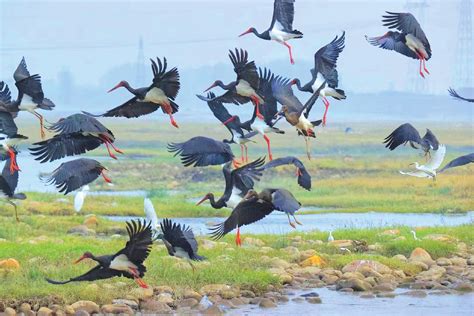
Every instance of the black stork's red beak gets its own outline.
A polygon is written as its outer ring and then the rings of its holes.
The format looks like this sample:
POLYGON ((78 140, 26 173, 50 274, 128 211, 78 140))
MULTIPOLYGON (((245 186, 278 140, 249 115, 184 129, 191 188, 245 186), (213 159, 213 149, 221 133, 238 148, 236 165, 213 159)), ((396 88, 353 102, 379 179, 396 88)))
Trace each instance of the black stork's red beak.
POLYGON ((210 87, 203 91, 206 92, 213 88, 217 86, 216 82, 215 84, 214 82, 210 87))
POLYGON ((253 30, 254 29, 250 28, 244 32, 243 33, 238 36, 241 37, 252 32, 253 30))
POLYGON ((82 261, 83 260, 88 258, 88 256, 84 255, 83 255, 81 257, 73 262, 73 264, 76 264, 82 261))
POLYGON ((208 194, 206 195, 198 202, 197 202, 196 206, 200 205, 201 204, 205 201, 209 199, 209 195, 208 194))
POLYGON ((120 82, 115 86, 111 89, 107 91, 109 93, 123 86, 123 82, 122 81, 120 82))
POLYGON ((227 125, 229 123, 233 121, 237 118, 237 116, 233 116, 231 117, 222 123, 223 125, 227 125))

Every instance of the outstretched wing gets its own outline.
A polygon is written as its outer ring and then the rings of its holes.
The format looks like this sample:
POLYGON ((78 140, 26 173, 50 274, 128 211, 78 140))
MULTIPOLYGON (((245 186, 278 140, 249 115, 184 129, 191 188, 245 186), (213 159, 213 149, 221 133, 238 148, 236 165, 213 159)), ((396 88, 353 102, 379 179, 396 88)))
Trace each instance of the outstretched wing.
POLYGON ((198 244, 190 227, 185 225, 181 225, 173 222, 169 219, 164 219, 160 224, 163 235, 165 240, 174 247, 178 247, 184 249, 188 254, 191 259, 194 253, 197 253, 198 244))
MULTIPOLYGON (((471 99, 460 96, 454 89, 450 88, 448 90, 450 95, 455 98, 469 102, 474 102, 474 99, 471 99)), ((0 101, 1 103, 1 98, 0 101)))
POLYGON ((444 145, 439 145, 439 148, 436 150, 432 150, 431 153, 431 157, 427 164, 425 166, 430 169, 433 170, 437 170, 441 165, 444 159, 446 152, 446 146, 444 145))
MULTIPOLYGON (((333 71, 336 67, 338 58, 340 54, 344 48, 345 36, 345 32, 343 32, 341 37, 336 36, 331 42, 317 51, 314 56, 315 68, 316 73, 318 72, 322 74, 327 81, 330 76, 334 77, 333 71)), ((337 73, 336 76, 336 81, 335 83, 337 87, 337 73)))
POLYGON ((57 133, 63 134, 80 133, 86 132, 87 133, 107 133, 112 134, 112 132, 105 127, 105 126, 92 116, 87 114, 78 113, 69 116, 60 120, 48 127, 48 129, 57 133))
POLYGON ((138 97, 134 97, 123 104, 108 111, 103 114, 99 115, 105 117, 118 117, 135 118, 152 113, 157 110, 160 106, 157 104, 149 102, 144 102, 138 101, 138 97))
POLYGON ((386 143, 385 147, 393 150, 399 146, 408 142, 413 142, 417 143, 421 145, 422 140, 417 130, 409 123, 405 123, 400 126, 396 129, 388 136, 385 139, 383 143, 386 143))
POLYGON ((246 194, 249 190, 254 188, 255 182, 253 181, 259 181, 263 171, 263 166, 265 162, 265 157, 262 157, 245 165, 236 169, 231 172, 231 176, 233 181, 233 185, 240 190, 242 194, 246 194))
POLYGON ((291 33, 293 30, 293 26, 292 26, 294 18, 294 4, 295 0, 274 0, 274 6, 272 22, 270 29, 274 28, 274 26, 279 30, 291 33))
POLYGON ((98 265, 93 268, 84 274, 76 277, 71 278, 65 281, 56 281, 48 278, 44 279, 51 284, 61 285, 73 282, 88 281, 92 281, 111 278, 117 276, 122 276, 123 274, 121 271, 104 268, 98 265))
POLYGON ((14 121, 12 114, 8 112, 4 112, 0 111, 0 134, 4 134, 10 137, 16 135, 18 131, 18 129, 14 121))
POLYGON ((440 170, 437 172, 440 173, 446 170, 447 169, 465 165, 474 162, 474 153, 471 153, 466 155, 458 157, 454 159, 447 164, 440 170))
POLYGON ((206 97, 199 95, 197 95, 198 98, 202 100, 207 102, 209 108, 212 112, 215 117, 222 123, 226 121, 232 117, 226 108, 224 107, 223 102, 218 99, 213 92, 209 92, 206 97))
POLYGON ((371 37, 365 36, 366 39, 371 45, 379 47, 384 49, 391 50, 395 51, 406 56, 410 57, 414 59, 419 59, 415 52, 408 48, 408 47, 402 40, 403 34, 396 32, 388 32, 382 36, 376 37, 371 37))
POLYGON ((284 157, 275 159, 265 164, 264 167, 265 170, 272 168, 279 167, 279 166, 292 164, 297 168, 298 172, 297 171, 298 179, 298 184, 305 189, 309 191, 311 190, 311 177, 301 160, 293 156, 284 157))
POLYGON ((234 70, 237 75, 237 80, 243 80, 247 81, 254 90, 257 90, 259 86, 259 79, 256 67, 254 61, 248 62, 248 51, 241 49, 240 50, 236 48, 235 53, 229 49, 229 57, 234 66, 234 70))
POLYGON ((276 210, 292 214, 295 212, 301 207, 301 203, 298 202, 291 192, 285 189, 276 189, 272 194, 272 202, 276 210))
POLYGON ((439 146, 439 142, 436 137, 431 131, 430 129, 427 129, 427 131, 423 137, 422 140, 426 141, 430 146, 431 149, 438 150, 439 146))
POLYGON ((152 64, 151 65, 154 77, 152 86, 160 89, 164 92, 167 97, 173 100, 175 99, 179 91, 180 87, 180 78, 179 73, 176 67, 166 72, 167 64, 166 58, 163 58, 163 64, 157 56, 157 63, 152 59, 150 59, 152 64))
POLYGON ((410 13, 396 13, 386 11, 388 15, 384 15, 382 21, 384 26, 386 26, 392 29, 394 28, 406 34, 412 34, 423 43, 428 54, 428 60, 431 56, 431 50, 429 42, 425 34, 420 25, 414 16, 410 13))
POLYGON ((124 248, 117 253, 116 256, 123 254, 127 256, 128 259, 136 265, 142 264, 149 254, 150 253, 153 241, 151 223, 143 221, 135 221, 131 221, 126 223, 127 227, 127 232, 129 236, 129 240, 124 248))
POLYGON ((15 84, 20 92, 21 93, 29 95, 35 103, 40 104, 43 102, 44 96, 41 83, 41 79, 40 75, 36 74, 31 76, 27 68, 24 56, 21 61, 14 74, 15 84))

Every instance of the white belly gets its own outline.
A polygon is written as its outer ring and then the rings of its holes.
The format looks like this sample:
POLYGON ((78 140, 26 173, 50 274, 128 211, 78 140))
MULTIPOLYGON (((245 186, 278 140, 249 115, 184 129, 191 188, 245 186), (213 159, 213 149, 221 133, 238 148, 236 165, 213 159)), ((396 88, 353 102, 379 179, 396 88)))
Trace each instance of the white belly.
POLYGON ((256 92, 255 91, 250 85, 247 81, 243 80, 239 80, 239 81, 235 88, 236 88, 237 95, 238 94, 242 96, 250 97, 252 96, 256 96, 256 92))
POLYGON ((262 135, 263 135, 266 133, 267 133, 271 132, 271 128, 267 125, 265 121, 257 117, 251 125, 252 130, 256 131, 257 132, 262 135))
POLYGON ((156 88, 152 88, 151 90, 147 92, 143 101, 147 102, 151 102, 157 104, 167 104, 170 102, 169 101, 167 97, 161 89, 156 88))
POLYGON ((127 257, 123 254, 121 254, 113 259, 110 265, 110 268, 116 270, 122 271, 126 271, 128 272, 130 268, 137 269, 137 266, 133 263, 129 261, 127 257))
POLYGON ((301 114, 301 115, 297 124, 296 123, 296 128, 300 129, 305 131, 313 128, 314 127, 310 121, 303 115, 305 114, 301 114))
POLYGON ((183 249, 179 247, 175 247, 174 249, 175 251, 174 256, 185 259, 190 259, 189 254, 183 249))
MULTIPOLYGON (((324 76, 320 73, 318 71, 317 76, 315 82, 313 83, 311 87, 313 91, 313 93, 318 90, 321 86, 321 85, 325 84, 327 86, 325 82, 325 80, 324 76)), ((320 91, 320 96, 323 96, 321 92, 323 91, 320 91)))
POLYGON ((37 108, 37 104, 33 102, 32 98, 28 95, 24 94, 22 98, 21 102, 19 105, 19 109, 25 111, 31 112, 35 110, 37 108))
POLYGON ((242 192, 236 188, 233 188, 231 195, 228 201, 226 202, 227 206, 228 207, 233 209, 241 202, 242 198, 240 195, 242 192))
POLYGON ((273 40, 280 42, 283 42, 296 37, 298 35, 289 33, 283 31, 283 28, 281 24, 277 21, 275 21, 274 27, 270 30, 269 34, 272 41, 273 40))
POLYGON ((426 59, 428 56, 428 55, 422 42, 417 38, 411 34, 407 34, 406 37, 406 44, 412 51, 416 51, 420 52, 426 59))

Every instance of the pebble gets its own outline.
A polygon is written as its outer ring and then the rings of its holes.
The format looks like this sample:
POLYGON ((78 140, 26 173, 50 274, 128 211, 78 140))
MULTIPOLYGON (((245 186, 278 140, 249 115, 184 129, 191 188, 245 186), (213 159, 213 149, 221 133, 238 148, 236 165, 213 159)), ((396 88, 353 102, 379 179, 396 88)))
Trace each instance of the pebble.
POLYGON ((127 305, 123 304, 105 304, 107 305, 103 305, 101 309, 102 313, 107 314, 117 314, 134 315, 134 311, 127 305))
POLYGON ((425 291, 417 290, 412 290, 414 291, 409 291, 402 294, 402 295, 406 295, 416 297, 423 298, 427 296, 427 293, 425 291))
POLYGON ((319 297, 307 297, 306 300, 308 303, 315 304, 321 304, 322 302, 321 298, 319 297))
POLYGON ((472 292, 474 289, 473 285, 469 283, 465 282, 464 282, 455 286, 454 290, 461 292, 472 292))
POLYGON ((70 306, 75 310, 73 311, 77 312, 81 310, 85 311, 89 313, 98 313, 100 312, 100 308, 99 307, 95 302, 82 300, 74 303, 70 306))
POLYGON ((262 298, 259 304, 260 307, 263 308, 273 308, 277 307, 277 304, 270 299, 268 298, 262 298))
POLYGON ((53 311, 50 309, 46 307, 42 307, 38 310, 37 315, 38 316, 49 316, 53 314, 53 311))
POLYGON ((4 312, 5 316, 14 316, 16 315, 16 311, 12 308, 10 307, 6 307, 8 308, 5 308, 4 312))
POLYGON ((224 313, 220 308, 220 307, 216 305, 212 305, 212 306, 208 308, 202 312, 202 315, 213 315, 211 316, 218 315, 224 315, 224 313))

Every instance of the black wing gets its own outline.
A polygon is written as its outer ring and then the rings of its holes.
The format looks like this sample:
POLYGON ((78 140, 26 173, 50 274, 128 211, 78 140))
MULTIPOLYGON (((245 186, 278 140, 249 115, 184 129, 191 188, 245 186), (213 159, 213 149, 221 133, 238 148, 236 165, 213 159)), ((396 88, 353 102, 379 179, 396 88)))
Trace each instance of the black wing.
POLYGON ((301 160, 297 158, 292 156, 287 156, 289 157, 284 157, 275 159, 269 162, 264 165, 264 170, 277 167, 284 165, 292 164, 299 170, 298 177, 298 184, 305 189, 309 191, 311 190, 311 177, 301 160))
POLYGON ((275 76, 272 81, 272 88, 273 94, 275 98, 279 103, 288 107, 290 112, 299 112, 303 110, 303 105, 293 93, 291 86, 291 80, 280 76, 275 76))
POLYGON ((133 98, 129 100, 123 104, 108 111, 103 114, 96 116, 111 117, 118 117, 135 118, 155 112, 160 106, 160 105, 154 103, 148 102, 140 102, 137 97, 133 97, 133 98))
POLYGON ((275 76, 269 69, 265 68, 258 68, 260 83, 258 93, 263 99, 264 103, 259 106, 260 113, 264 116, 264 120, 268 126, 273 126, 274 124, 275 116, 278 112, 277 101, 273 94, 272 86, 272 82, 275 76))
POLYGON ((365 36, 367 41, 372 45, 385 49, 389 50, 393 50, 399 53, 414 59, 419 59, 415 52, 408 48, 408 46, 404 43, 403 38, 403 34, 396 32, 388 32, 384 35, 379 37, 371 37, 365 36))
POLYGON ((209 92, 206 97, 199 95, 197 95, 198 98, 202 100, 207 102, 209 108, 212 112, 215 117, 221 122, 225 122, 226 121, 232 117, 221 101, 217 98, 213 92, 209 92))
POLYGON ((175 99, 180 89, 180 78, 179 73, 176 67, 166 72, 167 64, 166 58, 163 58, 163 64, 157 56, 158 65, 153 59, 150 59, 152 64, 151 65, 154 77, 152 86, 161 89, 165 94, 169 98, 173 100, 175 99))
POLYGON ((292 214, 298 210, 301 207, 301 203, 296 200, 296 199, 291 192, 285 189, 276 189, 272 194, 272 202, 275 209, 283 212, 292 214))
MULTIPOLYGON (((454 89, 450 88, 448 90, 450 95, 455 98, 469 102, 474 102, 474 99, 465 98, 459 95, 454 89)), ((1 103, 1 98, 0 101, 1 103)))
POLYGON ((290 33, 293 31, 293 26, 292 26, 294 18, 294 4, 295 0, 274 0, 274 6, 272 22, 270 29, 272 29, 277 21, 281 25, 277 25, 277 29, 290 33))
POLYGON ((211 235, 213 239, 219 239, 236 228, 256 222, 268 215, 272 212, 274 208, 272 204, 266 201, 256 198, 252 198, 248 200, 244 200, 237 205, 234 209, 229 217, 223 222, 211 228, 211 235))
POLYGON ((337 87, 337 73, 336 76, 336 82, 330 82, 327 78, 334 78, 334 74, 333 70, 336 68, 337 62, 339 55, 344 49, 345 36, 345 32, 343 32, 341 37, 336 36, 331 42, 317 51, 314 56, 315 68, 315 73, 319 72, 322 74, 330 86, 337 87))
POLYGON ((90 115, 78 113, 69 116, 63 119, 61 119, 57 122, 48 127, 49 130, 62 134, 81 133, 85 132, 88 133, 107 133, 112 135, 112 132, 96 119, 90 115))
POLYGON ((232 160, 234 156, 230 147, 228 144, 206 137, 198 136, 199 137, 194 137, 187 141, 182 143, 170 143, 167 147, 169 152, 174 153, 174 156, 178 155, 181 157, 181 161, 184 166, 190 166, 199 167, 213 165, 220 165, 232 160))
POLYGON ((447 169, 465 165, 474 162, 474 153, 470 153, 470 154, 465 155, 454 159, 447 164, 440 170, 439 169, 438 173, 442 172, 447 169))
POLYGON ((208 102, 209 101, 216 101, 224 103, 231 103, 237 105, 245 104, 249 102, 251 98, 242 96, 236 93, 232 90, 228 90, 228 91, 223 94, 223 95, 215 97, 212 99, 207 98, 203 96, 198 95, 198 99, 199 98, 204 101, 208 102))
POLYGON ((30 96, 34 102, 38 104, 42 104, 44 98, 44 94, 42 88, 40 75, 36 74, 34 75, 30 75, 29 71, 28 71, 24 57, 23 57, 21 61, 14 74, 14 78, 16 82, 15 84, 19 90, 20 94, 26 94, 30 96))
POLYGON ((63 163, 48 176, 42 176, 41 179, 47 183, 55 185, 59 192, 66 194, 94 181, 94 180, 98 178, 101 173, 105 168, 98 162, 92 159, 85 158, 81 158, 75 160, 63 163))
POLYGON ((118 276, 122 276, 123 274, 121 271, 109 269, 110 268, 104 268, 100 265, 98 265, 93 268, 84 274, 77 277, 71 278, 66 281, 58 281, 52 280, 48 278, 44 279, 49 283, 59 285, 66 284, 72 282, 89 281, 93 281, 97 280, 106 279, 118 276))
POLYGON ((11 93, 9 88, 7 84, 2 81, 0 81, 0 110, 3 111, 9 111, 12 105, 11 97, 11 93))
POLYGON ((174 247, 179 247, 185 250, 188 254, 191 259, 194 259, 197 253, 198 249, 198 244, 192 231, 189 226, 177 224, 168 219, 164 219, 160 224, 164 239, 174 247))
POLYGON ((436 137, 431 131, 429 128, 426 132, 422 139, 424 141, 428 144, 429 144, 430 148, 434 150, 438 150, 439 144, 439 142, 436 137))
POLYGON ((234 66, 234 70, 237 75, 237 80, 243 80, 247 81, 254 90, 257 90, 259 86, 259 77, 257 71, 256 65, 255 65, 254 61, 248 62, 248 51, 241 49, 240 50, 236 48, 235 53, 229 49, 229 57, 234 66))
POLYGON ((412 34, 422 42, 428 54, 428 60, 431 56, 431 50, 429 42, 425 34, 420 25, 414 16, 410 13, 396 13, 387 11, 387 15, 383 16, 383 25, 388 27, 392 29, 394 28, 406 34, 412 34))
POLYGON ((141 265, 148 256, 151 250, 152 245, 153 241, 152 234, 151 222, 149 223, 138 221, 131 221, 126 223, 127 225, 127 231, 129 236, 129 240, 126 244, 125 248, 119 251, 115 256, 122 254, 126 255, 128 259, 136 265, 141 265))
POLYGON ((399 146, 408 142, 413 142, 417 143, 421 145, 422 144, 422 140, 417 130, 409 123, 405 123, 400 126, 396 129, 388 136, 385 139, 383 143, 386 143, 385 147, 393 150, 399 146))
POLYGON ((248 191, 254 187, 255 183, 254 181, 259 181, 263 171, 263 166, 265 162, 265 157, 262 157, 249 163, 232 171, 231 174, 233 185, 234 186, 241 191, 244 196, 248 191))
POLYGON ((42 163, 55 161, 55 160, 63 158, 67 156, 72 156, 82 154, 88 151, 93 150, 100 146, 104 142, 100 139, 91 135, 85 136, 80 133, 74 133, 70 134, 62 134, 56 135, 50 139, 32 144, 34 147, 29 148, 30 152, 35 158, 42 163))
POLYGON ((11 161, 9 157, 8 159, 6 159, 4 167, 2 171, 2 175, 1 177, 2 181, 0 185, 0 190, 1 190, 8 196, 13 196, 17 187, 18 183, 19 174, 17 170, 14 170, 13 174, 11 173, 10 168, 10 163, 11 161))
POLYGON ((14 121, 12 114, 8 112, 0 112, 0 134, 4 134, 10 137, 17 135, 18 129, 14 121))

